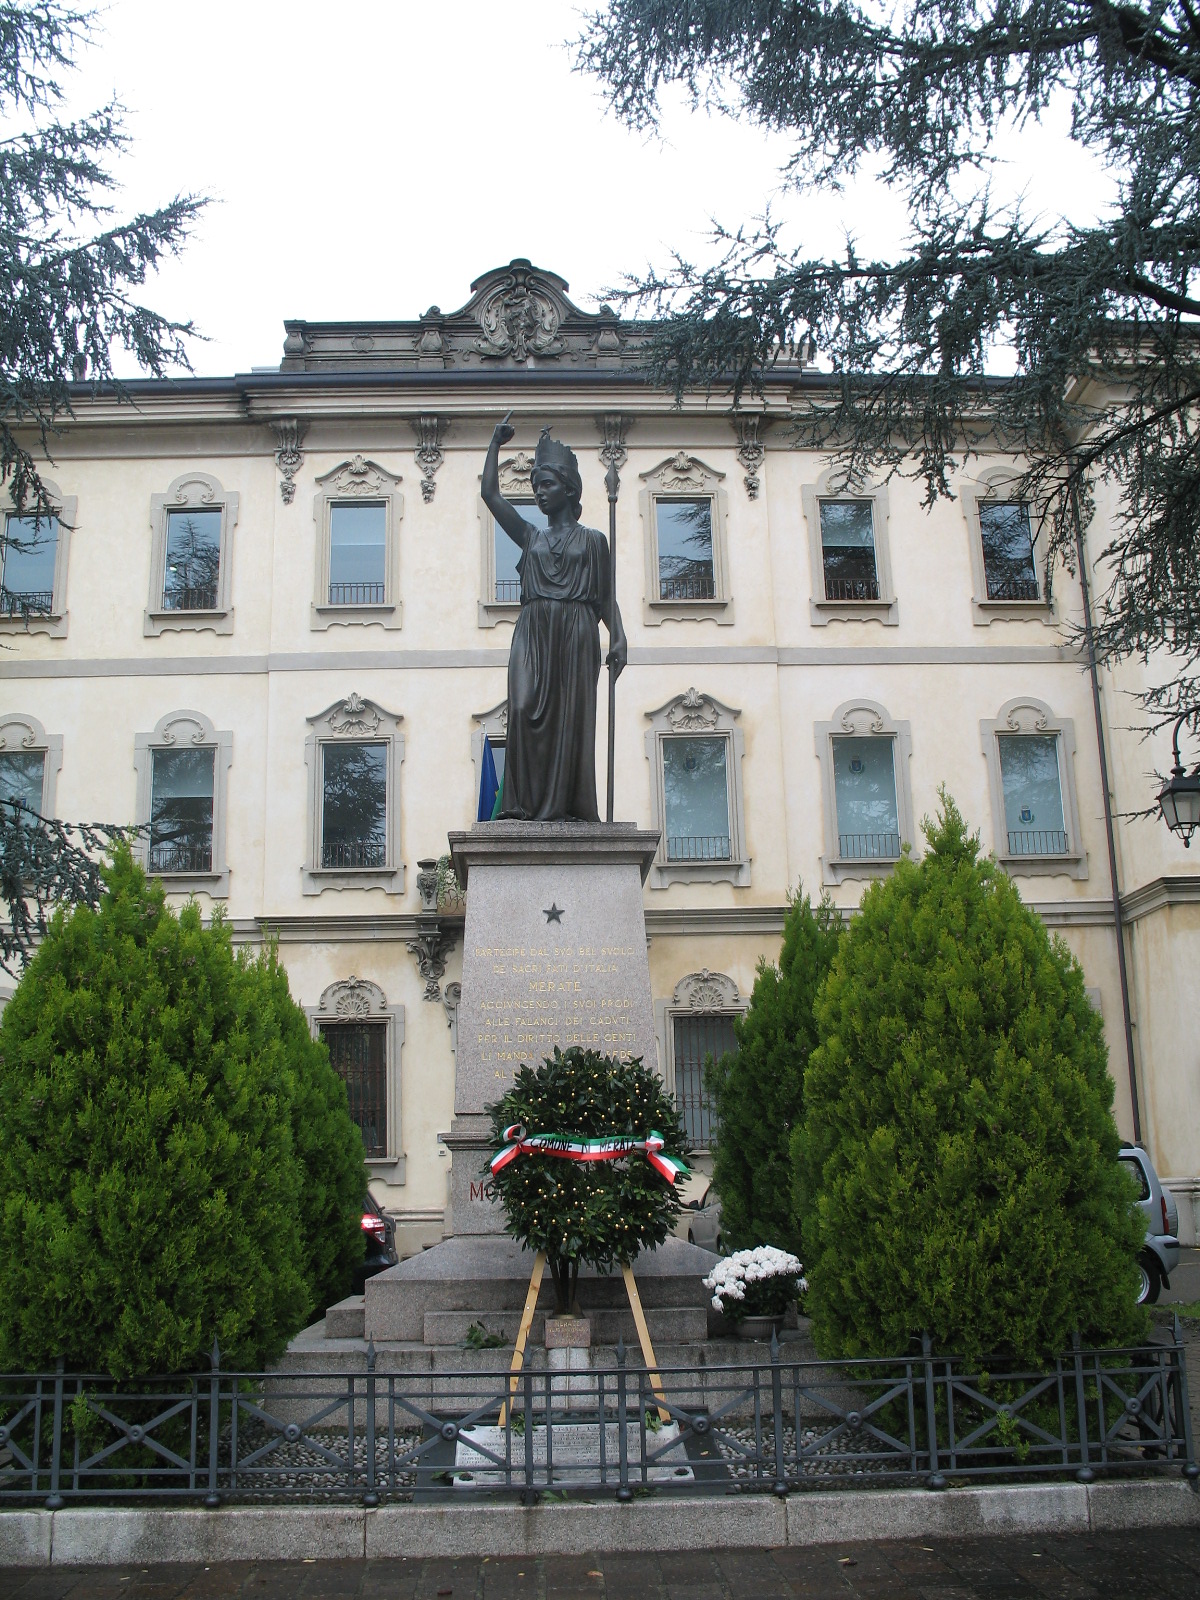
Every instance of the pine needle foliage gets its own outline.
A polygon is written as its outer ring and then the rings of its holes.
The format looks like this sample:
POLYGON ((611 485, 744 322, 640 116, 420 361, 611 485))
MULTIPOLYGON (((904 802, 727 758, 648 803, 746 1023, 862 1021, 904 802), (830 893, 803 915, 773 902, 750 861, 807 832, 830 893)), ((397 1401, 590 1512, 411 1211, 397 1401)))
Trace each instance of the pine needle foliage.
POLYGON ((71 824, 33 812, 19 800, 0 798, 0 969, 15 975, 28 963, 39 939, 45 936, 54 906, 80 903, 97 909, 103 892, 102 855, 136 831, 109 824, 71 824))
POLYGON ((226 1366, 259 1369, 274 1359, 328 1293, 343 1291, 361 1246, 359 1210, 365 1183, 361 1141, 323 1047, 312 1041, 273 952, 256 959, 234 953, 227 923, 205 928, 193 903, 176 916, 123 847, 106 873, 102 905, 58 913, 0 1020, 0 1362, 4 1370, 46 1370, 61 1354, 70 1369, 133 1376, 201 1367, 218 1339, 226 1366))
POLYGON ((796 418, 796 443, 836 452, 846 482, 891 470, 920 479, 927 504, 951 495, 954 475, 979 447, 1013 451, 1029 467, 1020 490, 1046 524, 1050 559, 1073 560, 1077 513, 1086 524, 1099 482, 1116 485, 1117 516, 1105 553, 1112 571, 1096 641, 1103 655, 1143 657, 1164 646, 1179 658, 1145 702, 1160 719, 1200 699, 1200 435, 1200 12, 1191 0, 905 0, 893 9, 857 0, 610 0, 591 15, 576 46, 579 67, 600 79, 613 110, 635 128, 652 128, 669 90, 790 139, 787 185, 836 189, 856 173, 873 169, 908 204, 909 234, 886 259, 865 259, 850 238, 842 256, 807 255, 786 244, 771 218, 719 226, 714 264, 698 265, 684 256, 628 280, 624 297, 664 321, 649 356, 651 377, 676 389, 756 390, 779 356, 812 339, 833 370, 796 418), (1004 129, 1032 125, 1057 106, 1069 108, 1072 138, 1109 169, 1116 200, 1097 220, 1084 193, 1078 216, 1032 218, 1023 204, 997 205, 989 188, 1004 129), (1011 354, 1015 375, 1000 382, 986 377, 999 348, 1011 354))
MULTIPOLYGON (((640 1152, 620 1160, 584 1162, 527 1152, 508 1164, 492 1180, 508 1217, 507 1231, 532 1250, 546 1251, 560 1312, 573 1309, 580 1263, 608 1272, 616 1264, 630 1264, 641 1250, 654 1249, 669 1236, 682 1207, 676 1186, 659 1175, 640 1152)), ((558 1050, 536 1067, 522 1064, 504 1098, 488 1108, 497 1149, 506 1127, 520 1122, 530 1134, 556 1133, 572 1139, 624 1136, 644 1139, 652 1130, 662 1134, 669 1154, 685 1156, 688 1142, 676 1109, 659 1076, 637 1059, 623 1061, 578 1047, 558 1050)))
POLYGON ((938 1350, 974 1360, 998 1355, 1031 1364, 1069 1348, 1075 1331, 1090 1345, 1132 1342, 1145 1332, 1145 1314, 1137 1308, 1137 1255, 1145 1227, 1117 1158, 1118 1143, 1101 1021, 1087 999, 1080 965, 1021 900, 1010 879, 980 849, 944 790, 939 817, 924 825, 929 851, 919 864, 903 859, 888 879, 871 885, 838 950, 816 1006, 819 1040, 805 1076, 805 1118, 793 1145, 814 1337, 822 1356, 903 1355, 926 1330, 938 1350))
POLYGON ((16 506, 48 515, 52 510, 29 435, 46 451, 72 411, 72 384, 86 377, 94 386, 114 383, 112 350, 123 349, 154 377, 163 376, 171 366, 189 367, 185 342, 192 324, 169 319, 140 303, 135 293, 164 259, 179 253, 205 202, 194 195, 177 195, 161 208, 118 221, 110 201, 119 185, 109 163, 129 146, 122 124, 123 109, 116 101, 68 122, 56 120, 53 111, 63 100, 62 81, 92 33, 96 13, 50 0, 0 0, 0 223, 0 483, 7 482, 16 506))
POLYGON ((738 1048, 711 1064, 705 1077, 713 1100, 715 1126, 713 1184, 721 1198, 721 1225, 724 1243, 735 1251, 768 1244, 801 1256, 800 1230, 792 1195, 790 1138, 802 1119, 804 1074, 817 1040, 814 1008, 817 992, 833 960, 843 926, 840 914, 826 897, 813 909, 809 896, 798 891, 789 908, 778 965, 760 961, 748 1011, 733 1024, 738 1048))

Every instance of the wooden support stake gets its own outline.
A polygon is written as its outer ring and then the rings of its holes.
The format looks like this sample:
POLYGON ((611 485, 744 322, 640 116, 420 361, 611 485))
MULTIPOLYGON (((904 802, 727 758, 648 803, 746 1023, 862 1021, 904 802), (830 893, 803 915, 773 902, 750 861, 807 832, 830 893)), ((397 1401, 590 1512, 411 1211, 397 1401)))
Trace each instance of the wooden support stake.
POLYGON ((523 1364, 524 1353, 536 1306, 546 1262, 545 1251, 538 1251, 535 1256, 528 1290, 519 1328, 510 1370, 508 1397, 501 1405, 498 1422, 500 1429, 506 1426, 506 1417, 516 1390, 523 1364))
POLYGON ((670 1413, 666 1406, 662 1386, 648 1328, 632 1268, 629 1264, 622 1264, 622 1271, 644 1361, 647 1367, 651 1386, 659 1402, 657 1409, 661 1422, 666 1425, 671 1420, 670 1413))

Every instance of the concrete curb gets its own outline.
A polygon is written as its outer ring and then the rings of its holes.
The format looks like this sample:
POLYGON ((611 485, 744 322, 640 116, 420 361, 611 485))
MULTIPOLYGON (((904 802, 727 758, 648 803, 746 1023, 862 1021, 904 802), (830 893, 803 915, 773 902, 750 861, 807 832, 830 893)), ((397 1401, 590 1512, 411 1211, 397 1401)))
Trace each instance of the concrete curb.
POLYGON ((1179 1479, 1081 1485, 1073 1482, 1005 1487, 796 1493, 785 1500, 764 1496, 589 1502, 521 1507, 509 1504, 434 1506, 402 1503, 373 1509, 303 1505, 206 1509, 75 1508, 58 1511, 0 1511, 0 1568, 192 1562, 451 1556, 555 1555, 697 1548, 767 1548, 910 1538, 1112 1531, 1154 1526, 1200 1526, 1200 1495, 1179 1479))

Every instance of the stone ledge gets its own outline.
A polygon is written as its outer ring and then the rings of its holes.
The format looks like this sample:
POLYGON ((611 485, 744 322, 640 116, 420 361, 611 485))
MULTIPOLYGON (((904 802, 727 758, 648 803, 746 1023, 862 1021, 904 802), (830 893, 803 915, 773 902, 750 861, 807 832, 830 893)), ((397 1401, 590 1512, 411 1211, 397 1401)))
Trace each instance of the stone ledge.
POLYGON ((1200 1496, 1179 1478, 1080 1485, 1072 1481, 1003 1487, 796 1492, 783 1501, 770 1495, 670 1498, 619 1504, 609 1499, 523 1508, 514 1502, 482 1505, 386 1505, 374 1510, 306 1504, 260 1507, 136 1509, 69 1508, 60 1512, 0 1510, 0 1568, 208 1561, 507 1555, 563 1555, 680 1548, 763 1548, 935 1536, 945 1537, 1200 1526, 1200 1496))

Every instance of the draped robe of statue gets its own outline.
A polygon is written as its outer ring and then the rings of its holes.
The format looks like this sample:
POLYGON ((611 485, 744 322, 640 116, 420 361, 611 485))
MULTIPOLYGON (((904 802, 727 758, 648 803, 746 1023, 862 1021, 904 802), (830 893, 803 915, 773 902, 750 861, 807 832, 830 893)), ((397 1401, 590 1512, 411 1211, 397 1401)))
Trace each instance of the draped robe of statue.
POLYGON ((599 821, 596 793, 595 754, 598 679, 602 660, 598 624, 608 611, 609 565, 608 546, 604 534, 576 523, 560 533, 526 524, 528 536, 518 567, 521 584, 521 608, 514 630, 508 665, 508 711, 501 819, 599 821))

